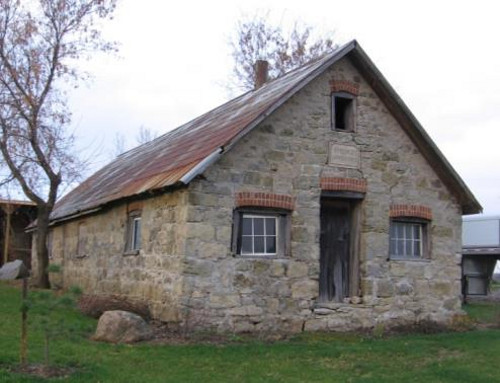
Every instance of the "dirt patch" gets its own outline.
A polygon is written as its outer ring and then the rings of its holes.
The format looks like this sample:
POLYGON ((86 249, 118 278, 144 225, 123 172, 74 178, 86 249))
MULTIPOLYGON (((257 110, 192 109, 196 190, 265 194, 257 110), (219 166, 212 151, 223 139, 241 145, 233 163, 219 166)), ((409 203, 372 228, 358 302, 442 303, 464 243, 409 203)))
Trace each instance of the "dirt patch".
POLYGON ((257 334, 253 333, 222 333, 215 331, 203 331, 187 332, 177 326, 173 326, 159 321, 150 321, 149 324, 153 331, 155 337, 151 340, 143 342, 148 344, 171 345, 198 344, 223 345, 228 344, 243 343, 257 341, 268 343, 285 340, 293 336, 293 334, 278 333, 261 333, 257 334))
POLYGON ((71 367, 47 366, 40 364, 29 364, 25 366, 15 366, 10 368, 9 371, 14 373, 27 375, 39 377, 44 378, 66 378, 72 375, 77 369, 71 367))

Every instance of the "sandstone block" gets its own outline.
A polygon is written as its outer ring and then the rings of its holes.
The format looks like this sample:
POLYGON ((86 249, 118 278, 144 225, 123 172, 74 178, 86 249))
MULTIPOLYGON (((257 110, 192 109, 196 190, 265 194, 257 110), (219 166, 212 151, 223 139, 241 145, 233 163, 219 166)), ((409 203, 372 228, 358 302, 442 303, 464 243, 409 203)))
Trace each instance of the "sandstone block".
POLYGON ((270 275, 274 277, 280 277, 284 276, 285 272, 285 268, 283 263, 281 262, 273 262, 270 267, 270 275))
POLYGON ((377 283, 377 289, 376 289, 378 298, 379 297, 390 297, 394 295, 394 286, 392 282, 387 280, 378 280, 377 283))
POLYGON ((308 274, 308 265, 304 262, 291 262, 288 264, 287 275, 290 278, 297 278, 306 277, 308 274))
POLYGON ((244 306, 233 308, 229 311, 230 315, 239 316, 257 316, 263 314, 263 309, 254 305, 250 305, 252 306, 244 306))
POLYGON ((240 303, 240 299, 239 295, 227 295, 223 294, 225 295, 211 295, 209 301, 209 305, 213 308, 231 308, 239 305, 240 303))
POLYGON ((311 299, 315 298, 318 294, 318 282, 310 280, 301 280, 292 284, 291 291, 292 289, 292 298, 301 299, 311 299))

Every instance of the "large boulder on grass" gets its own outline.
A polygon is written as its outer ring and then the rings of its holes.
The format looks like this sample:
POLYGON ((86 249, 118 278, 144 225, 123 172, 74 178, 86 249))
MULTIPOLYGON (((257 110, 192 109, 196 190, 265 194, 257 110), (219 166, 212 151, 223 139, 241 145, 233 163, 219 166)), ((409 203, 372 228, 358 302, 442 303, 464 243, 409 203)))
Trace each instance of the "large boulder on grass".
POLYGON ((0 269, 0 280, 13 280, 29 276, 29 271, 21 260, 13 260, 15 261, 5 263, 0 269))
POLYGON ((99 319, 95 335, 94 335, 93 339, 97 341, 101 341, 113 343, 132 343, 153 338, 153 332, 145 320, 138 315, 130 312, 118 310, 104 312, 99 319))

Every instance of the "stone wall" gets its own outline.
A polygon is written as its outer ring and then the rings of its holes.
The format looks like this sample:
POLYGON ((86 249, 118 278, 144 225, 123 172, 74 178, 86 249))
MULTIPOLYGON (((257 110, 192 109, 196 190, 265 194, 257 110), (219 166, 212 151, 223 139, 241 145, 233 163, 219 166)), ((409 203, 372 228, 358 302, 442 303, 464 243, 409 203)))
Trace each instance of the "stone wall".
POLYGON ((378 322, 393 325, 428 320, 444 322, 460 310, 460 254, 461 218, 459 205, 379 98, 346 58, 308 85, 243 139, 228 153, 190 185, 186 232, 186 270, 183 302, 188 324, 194 327, 202 326, 220 330, 255 331, 345 330, 373 326, 378 322), (361 203, 360 244, 360 297, 355 297, 348 303, 317 305, 319 272, 320 206, 320 181, 322 177, 342 177, 366 180, 366 195, 361 203), (291 256, 269 259, 246 258, 232 254, 230 245, 235 194, 243 191, 256 192, 260 191, 288 195, 296 198, 296 207, 292 214, 291 256), (430 224, 431 250, 430 259, 411 261, 388 260, 390 206, 398 204, 427 206, 432 212, 433 218, 430 224), (332 79, 353 83, 357 92, 356 129, 354 133, 331 130, 330 99, 332 79), (361 156, 359 169, 328 166, 328 150, 330 142, 357 147, 361 156))
POLYGON ((128 204, 124 203, 97 214, 88 216, 52 228, 52 237, 51 262, 62 265, 63 272, 61 276, 52 276, 55 283, 65 286, 79 285, 85 293, 94 294, 114 294, 127 297, 132 300, 146 301, 154 317, 168 322, 179 322, 181 316, 179 302, 183 281, 183 257, 185 245, 185 222, 187 209, 186 205, 187 193, 183 190, 128 204), (141 210, 142 230, 141 251, 135 255, 124 255, 126 234, 127 212, 131 207, 135 210, 138 206, 141 210), (78 231, 81 224, 85 225, 85 241, 84 250, 78 255, 78 231))

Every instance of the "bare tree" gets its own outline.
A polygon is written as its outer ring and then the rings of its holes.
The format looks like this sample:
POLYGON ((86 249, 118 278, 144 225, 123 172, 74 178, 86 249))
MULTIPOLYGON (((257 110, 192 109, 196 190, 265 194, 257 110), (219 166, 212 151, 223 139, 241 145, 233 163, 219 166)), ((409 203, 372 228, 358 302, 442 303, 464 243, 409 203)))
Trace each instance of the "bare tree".
POLYGON ((68 84, 76 85, 86 77, 76 66, 78 59, 88 58, 93 51, 109 51, 113 46, 102 39, 98 26, 99 21, 111 18, 117 0, 0 0, 0 151, 9 173, 6 181, 15 180, 21 187, 25 195, 37 205, 37 259, 38 263, 36 284, 41 287, 49 287, 46 239, 48 234, 49 217, 58 195, 58 190, 62 183, 69 183, 79 174, 81 165, 74 151, 74 137, 67 129, 71 117, 65 95, 65 89, 69 89, 68 84))
POLYGON ((115 135, 113 145, 114 145, 114 149, 113 153, 110 158, 111 160, 118 156, 126 151, 126 139, 124 134, 120 132, 116 132, 115 135))
POLYGON ((257 14, 251 18, 245 17, 238 22, 234 36, 230 42, 234 61, 233 74, 228 88, 237 88, 245 90, 253 89, 255 80, 254 65, 257 60, 265 60, 269 62, 269 79, 276 78, 293 69, 320 57, 334 49, 336 45, 333 40, 333 32, 326 33, 324 37, 312 37, 313 28, 303 23, 295 22, 287 33, 282 27, 273 25, 268 15, 257 14))
POLYGON ((143 144, 151 141, 158 137, 158 132, 154 131, 149 128, 145 128, 144 126, 140 126, 139 131, 136 137, 136 141, 138 145, 142 145, 143 144))
MULTIPOLYGON (((116 132, 113 144, 114 150, 111 155, 111 160, 115 158, 126 151, 130 149, 125 135, 121 132, 116 132)), ((145 127, 141 125, 137 134, 136 133, 135 141, 137 145, 141 145, 151 141, 158 137, 158 132, 145 127)))

